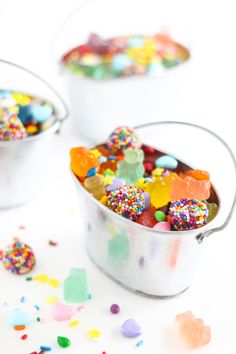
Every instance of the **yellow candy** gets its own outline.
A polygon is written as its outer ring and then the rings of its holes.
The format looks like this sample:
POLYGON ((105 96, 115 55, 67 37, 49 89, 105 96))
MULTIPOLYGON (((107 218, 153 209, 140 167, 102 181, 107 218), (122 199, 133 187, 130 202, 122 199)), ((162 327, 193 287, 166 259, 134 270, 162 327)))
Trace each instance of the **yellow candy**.
POLYGON ((26 129, 28 134, 35 134, 38 130, 37 126, 33 125, 28 125, 26 129))
POLYGON ((164 171, 164 169, 162 168, 156 167, 158 168, 155 168, 152 172, 152 176, 156 177, 157 176, 161 176, 164 171))
POLYGON ((58 302, 58 297, 53 295, 49 295, 45 298, 45 302, 49 304, 56 304, 54 303, 58 302))
POLYGON ((49 276, 45 274, 41 274, 39 275, 34 277, 34 279, 42 283, 49 283, 50 278, 49 277, 49 276))
POLYGON ((108 176, 104 176, 104 185, 106 186, 112 184, 114 179, 116 178, 113 176, 106 175, 108 176))
POLYGON ((100 199, 100 201, 101 203, 105 205, 106 205, 106 202, 108 197, 105 195, 100 199))
POLYGON ((78 325, 79 323, 79 321, 77 320, 75 320, 69 323, 70 328, 71 327, 74 327, 78 325))
POLYGON ((60 286, 60 281, 58 279, 52 278, 51 280, 50 278, 49 284, 51 287, 56 288, 60 286))
POLYGON ((94 155, 95 158, 99 158, 101 156, 101 152, 97 149, 93 149, 88 151, 93 155, 94 155))
POLYGON ((143 187, 143 190, 147 192, 151 195, 151 203, 155 208, 159 208, 164 206, 167 205, 170 200, 170 197, 171 183, 174 179, 179 178, 181 178, 175 173, 171 173, 166 177, 156 176, 154 182, 150 182, 146 183, 143 187))
POLYGON ((143 187, 145 183, 145 179, 143 178, 139 179, 138 179, 135 185, 142 189, 143 189, 143 187))
POLYGON ((23 106, 29 105, 31 102, 31 98, 29 96, 16 92, 15 91, 12 95, 13 99, 19 104, 23 106))
POLYGON ((95 329, 91 329, 87 331, 87 337, 90 339, 99 339, 101 336, 101 332, 99 330, 95 329))

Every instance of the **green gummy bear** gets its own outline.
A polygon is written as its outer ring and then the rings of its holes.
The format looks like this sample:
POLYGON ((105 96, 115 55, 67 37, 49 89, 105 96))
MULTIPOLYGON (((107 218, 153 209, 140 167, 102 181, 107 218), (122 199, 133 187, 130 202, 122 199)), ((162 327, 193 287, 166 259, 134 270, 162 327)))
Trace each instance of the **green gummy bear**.
POLYGON ((133 149, 129 148, 124 150, 124 156, 125 154, 124 160, 119 161, 117 165, 117 169, 116 176, 121 179, 125 180, 126 184, 134 184, 136 183, 138 179, 143 178, 145 170, 143 165, 144 155, 143 150, 139 149, 133 149))
POLYGON ((88 288, 87 281, 86 270, 82 268, 72 268, 70 272, 70 276, 65 279, 64 284, 64 299, 69 302, 74 303, 82 303, 87 301, 88 299, 88 288))

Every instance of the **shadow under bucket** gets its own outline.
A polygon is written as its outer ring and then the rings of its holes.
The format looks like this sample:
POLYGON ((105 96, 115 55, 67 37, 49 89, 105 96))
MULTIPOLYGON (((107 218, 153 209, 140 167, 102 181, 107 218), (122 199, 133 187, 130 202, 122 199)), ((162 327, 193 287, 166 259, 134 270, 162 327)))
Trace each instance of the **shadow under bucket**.
POLYGON ((87 247, 88 253, 96 265, 106 274, 121 285, 136 293, 151 297, 163 298, 175 296, 182 293, 191 285, 199 267, 205 247, 202 243, 203 239, 213 233, 224 229, 230 221, 236 201, 235 188, 236 162, 231 149, 219 136, 207 129, 197 125, 181 122, 158 122, 139 126, 134 129, 140 137, 143 144, 147 143, 163 153, 169 153, 173 152, 178 161, 190 166, 206 170, 211 174, 212 188, 210 202, 216 202, 219 206, 218 212, 214 219, 207 224, 197 229, 185 231, 158 231, 133 222, 114 212, 94 198, 84 187, 73 173, 73 178, 76 185, 85 222, 87 247), (214 159, 210 159, 213 151, 220 158, 224 157, 224 163, 220 171, 214 159), (228 191, 225 185, 225 179, 228 174, 232 178, 228 180, 229 187, 228 191), (207 152, 202 142, 207 138, 209 143, 207 152), (199 145, 193 144, 194 141, 198 141, 199 145), (178 157, 183 156, 184 160, 178 157), (221 172, 225 173, 224 178, 221 172))
MULTIPOLYGON (((51 121, 50 126, 43 131, 33 136, 29 136, 23 139, 19 140, 0 141, 0 208, 9 208, 19 206, 27 202, 35 196, 39 191, 45 176, 50 149, 50 145, 55 134, 55 133, 60 131, 61 125, 68 114, 67 108, 64 102, 55 90, 46 82, 36 74, 16 64, 4 60, 0 60, 0 64, 5 64, 30 75, 43 83, 45 87, 49 89, 57 99, 63 107, 64 111, 62 117, 52 104, 53 111, 49 121, 51 121)), ((0 89, 6 89, 6 87, 2 88, 0 86, 0 89)), ((10 89, 14 89, 12 86, 10 89)))

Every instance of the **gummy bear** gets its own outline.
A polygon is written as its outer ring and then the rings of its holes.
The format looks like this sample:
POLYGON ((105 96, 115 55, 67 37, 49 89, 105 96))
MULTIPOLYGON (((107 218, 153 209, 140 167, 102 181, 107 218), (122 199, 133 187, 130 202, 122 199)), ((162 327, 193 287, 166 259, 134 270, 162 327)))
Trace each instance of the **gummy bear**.
POLYGON ((104 186, 104 182, 103 178, 97 175, 93 176, 86 178, 84 184, 86 189, 91 193, 92 193, 95 198, 99 200, 105 195, 106 195, 106 191, 104 186))
POLYGON ((86 177, 87 174, 90 169, 95 167, 99 167, 99 162, 97 158, 85 148, 83 147, 79 147, 77 148, 73 148, 70 150, 71 164, 71 168, 74 173, 79 177, 82 178, 86 177))
POLYGON ((210 189, 211 185, 210 181, 206 180, 197 180, 191 177, 187 176, 182 179, 176 179, 172 181, 171 186, 171 190, 170 195, 172 203, 173 202, 182 199, 188 198, 201 200, 208 199, 210 195, 210 189))
POLYGON ((127 184, 135 184, 137 180, 143 177, 145 170, 143 165, 144 155, 143 150, 139 149, 134 149, 130 148, 124 150, 124 154, 125 156, 124 160, 119 161, 117 165, 117 172, 116 174, 118 178, 124 179, 127 184))
POLYGON ((143 185, 143 190, 150 193, 151 197, 151 204, 157 209, 164 206, 168 204, 170 200, 170 196, 171 186, 172 181, 179 178, 177 174, 175 173, 170 173, 169 175, 165 177, 159 176, 155 177, 155 178, 154 182, 149 182, 143 185))
POLYGON ((197 180, 208 180, 208 181, 210 180, 210 176, 208 172, 207 171, 199 170, 190 170, 186 172, 185 175, 193 178, 197 180))
POLYGON ((209 212, 208 219, 207 218, 207 223, 208 223, 214 219, 218 211, 218 207, 216 203, 209 203, 206 201, 203 202, 206 204, 206 205, 209 212))
POLYGON ((193 349, 198 348, 209 343, 211 339, 211 331, 210 327, 204 325, 204 324, 203 320, 195 318, 191 311, 187 311, 187 312, 180 314, 176 316, 176 322, 178 326, 180 335, 183 340, 190 349, 193 349))
POLYGON ((64 299, 69 302, 74 303, 82 303, 87 301, 88 299, 88 293, 87 278, 85 269, 79 268, 72 268, 70 272, 70 276, 66 278, 65 282, 64 283, 64 299))

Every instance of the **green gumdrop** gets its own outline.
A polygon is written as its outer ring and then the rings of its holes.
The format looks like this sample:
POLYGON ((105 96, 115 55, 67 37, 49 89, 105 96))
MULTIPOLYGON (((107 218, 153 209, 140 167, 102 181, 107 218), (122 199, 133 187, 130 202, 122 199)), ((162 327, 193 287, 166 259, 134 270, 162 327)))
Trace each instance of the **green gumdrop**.
POLYGON ((130 246, 129 241, 126 235, 118 234, 118 235, 109 241, 109 254, 111 258, 117 261, 123 260, 127 258, 129 255, 130 250, 130 246))
POLYGON ((207 223, 208 223, 214 219, 218 211, 218 207, 216 203, 211 203, 205 202, 205 203, 207 206, 209 213, 208 220, 207 218, 207 223))
POLYGON ((158 212, 157 210, 154 214, 155 219, 159 222, 162 222, 166 220, 166 214, 163 212, 158 210, 158 212))
POLYGON ((66 348, 70 346, 71 344, 71 343, 70 339, 69 339, 65 337, 58 336, 57 338, 57 342, 61 347, 66 348))
POLYGON ((74 268, 70 270, 70 275, 64 282, 64 299, 69 302, 74 303, 82 303, 87 301, 88 299, 88 288, 87 281, 86 270, 81 268, 74 268))

